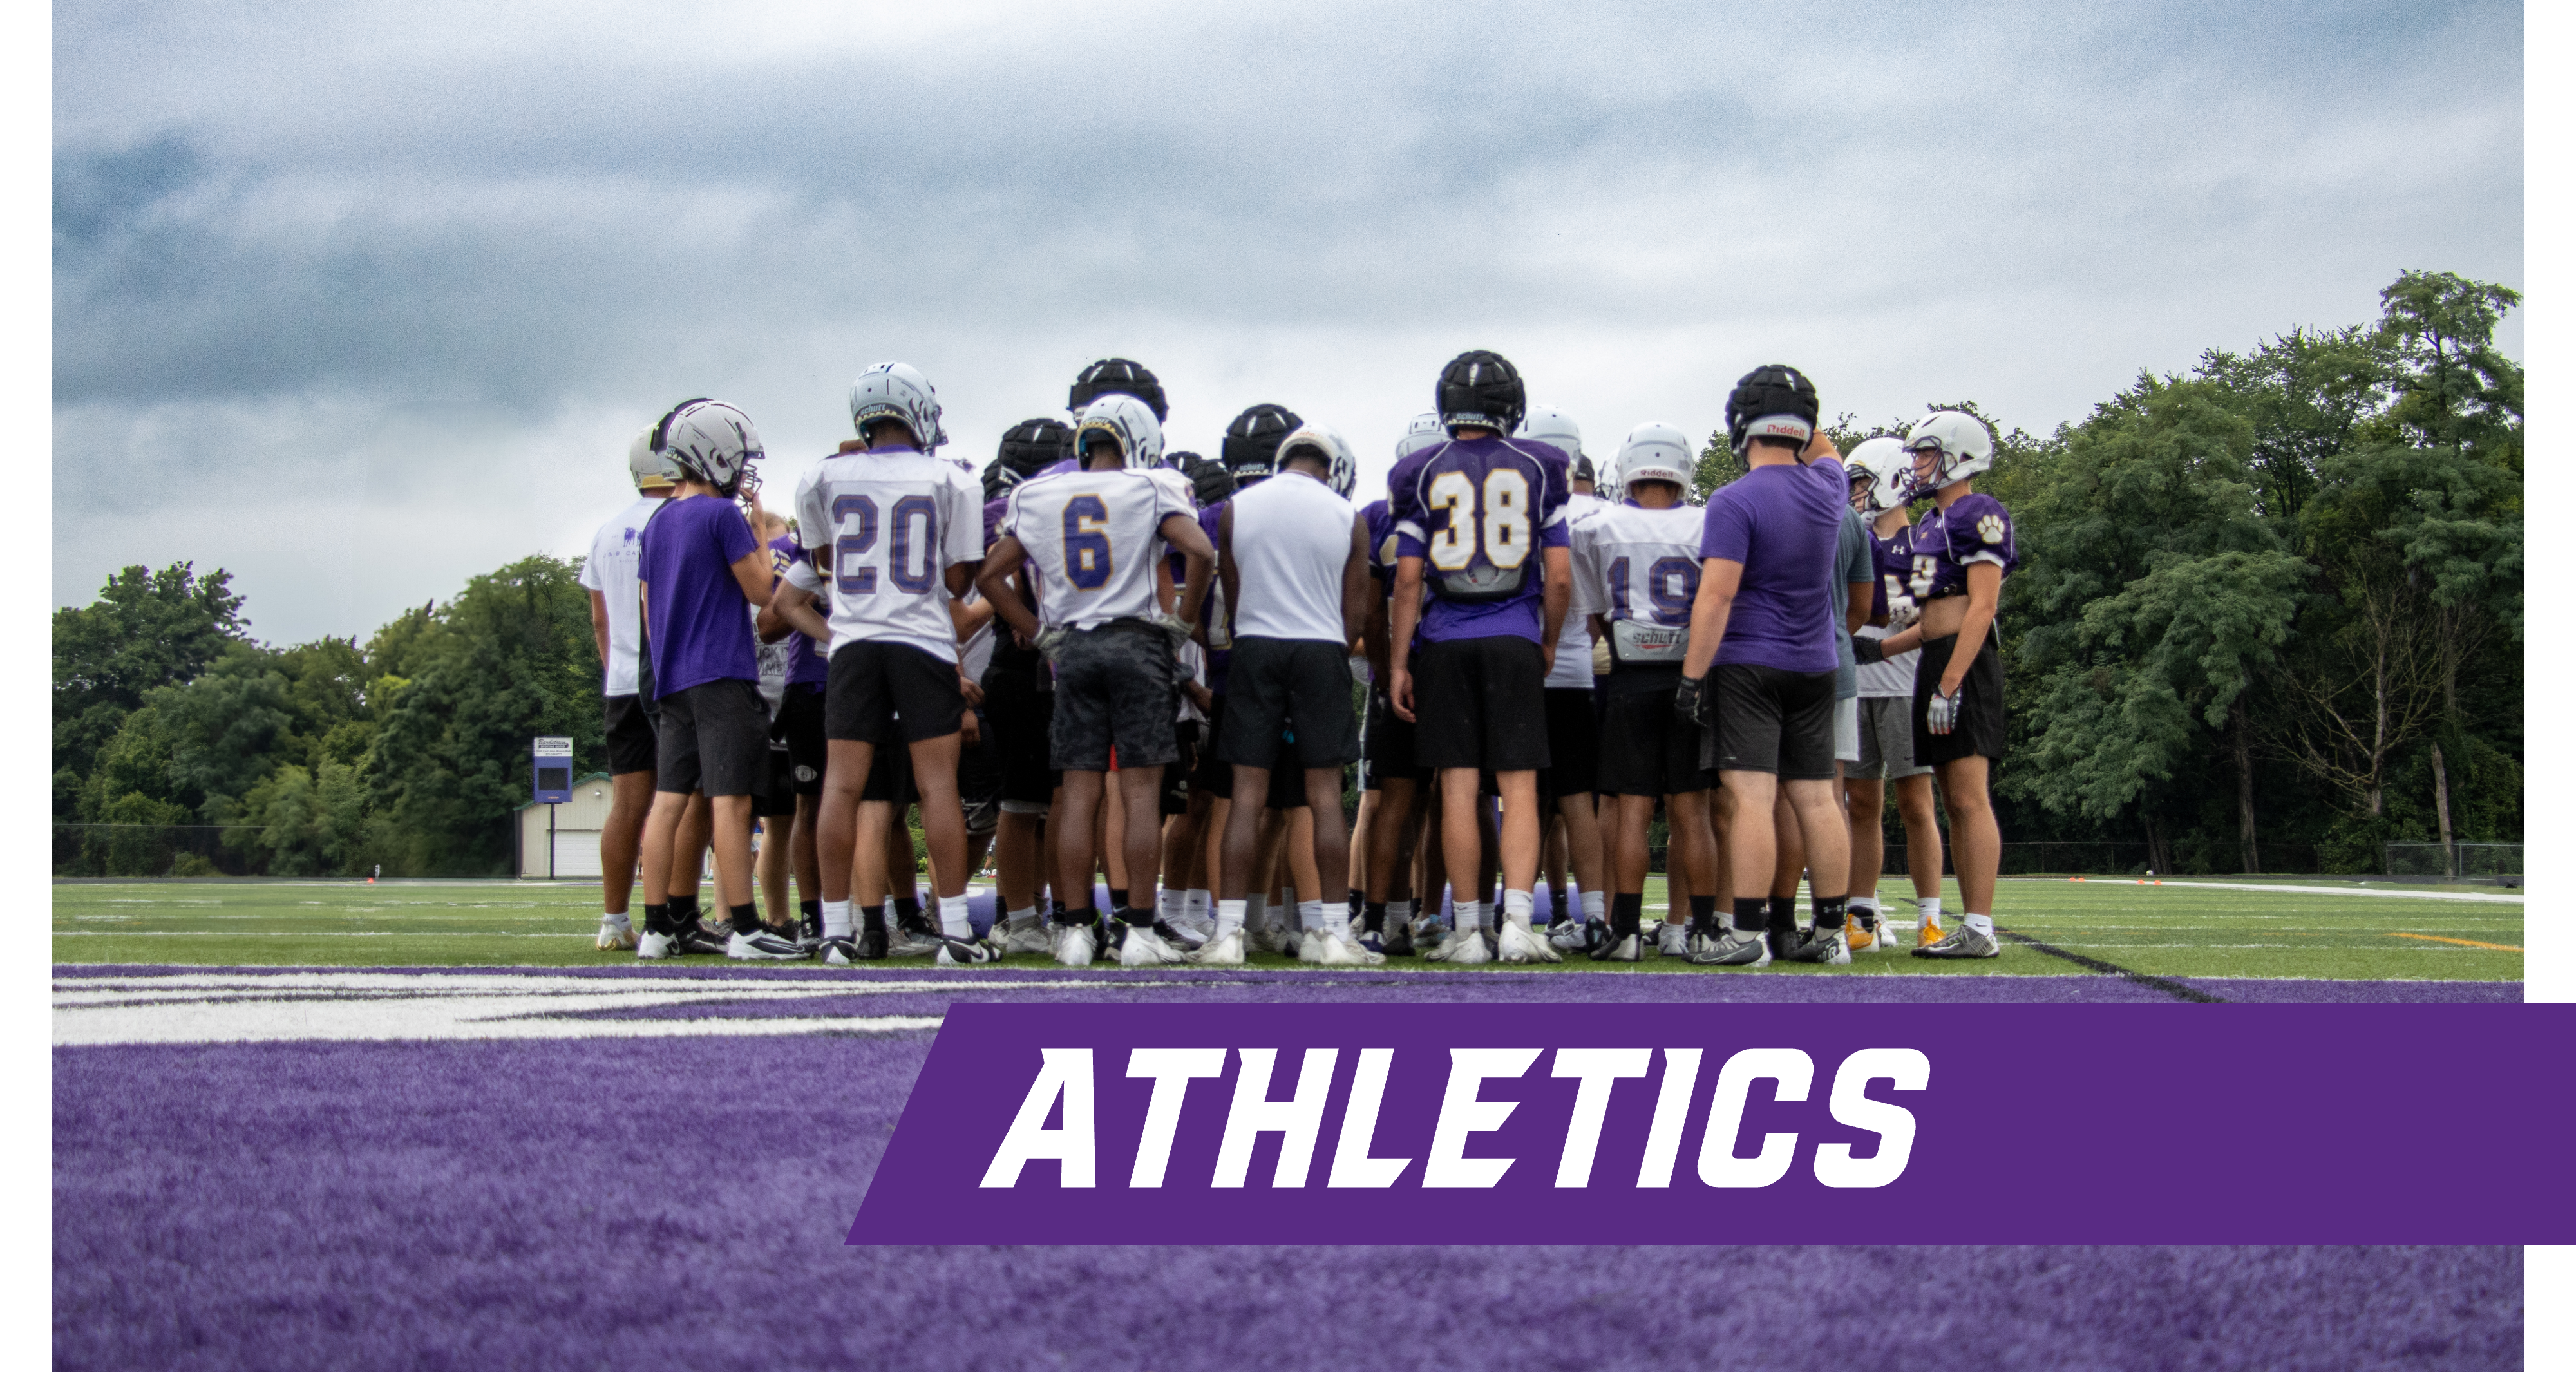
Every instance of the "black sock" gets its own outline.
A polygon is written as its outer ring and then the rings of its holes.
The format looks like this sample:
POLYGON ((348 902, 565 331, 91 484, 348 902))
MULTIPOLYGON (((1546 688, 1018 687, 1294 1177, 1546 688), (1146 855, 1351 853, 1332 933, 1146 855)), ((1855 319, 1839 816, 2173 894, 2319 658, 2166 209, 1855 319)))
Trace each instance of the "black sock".
POLYGON ((1812 903, 1814 914, 1814 928, 1820 932, 1841 929, 1845 922, 1847 897, 1815 898, 1812 903))
POLYGON ((1764 931, 1770 901, 1767 897, 1736 897, 1733 902, 1732 922, 1738 933, 1757 934, 1764 931))
POLYGON ((1099 913, 1094 907, 1086 906, 1080 909, 1058 909, 1056 923, 1063 925, 1087 927, 1096 924, 1099 913))
POLYGON ((1124 911, 1128 906, 1129 890, 1122 888, 1110 888, 1108 892, 1113 910, 1124 911))
POLYGON ((873 931, 881 935, 887 933, 884 912, 881 905, 868 905, 862 909, 862 930, 873 931))
POLYGON ((1363 931, 1371 933, 1383 933, 1386 912, 1386 902, 1363 901, 1362 907, 1363 931))
POLYGON ((729 907, 730 924, 733 932, 747 935, 760 932, 763 926, 754 903, 745 903, 729 907))
POLYGON ((1876 931, 1878 913, 1874 897, 1848 898, 1847 910, 1863 931, 1876 931))
POLYGON ((801 926, 809 932, 819 932, 821 925, 821 903, 819 899, 800 900, 798 907, 801 926))
POLYGON ((1061 899, 1050 899, 1052 922, 1060 925, 1066 923, 1068 908, 1061 899))
POLYGON ((1552 926, 1559 921, 1569 918, 1567 895, 1565 889, 1550 887, 1551 903, 1549 925, 1552 926))
POLYGON ((1615 938, 1639 934, 1642 916, 1642 893, 1618 893, 1613 895, 1611 905, 1611 932, 1615 938))
POLYGON ((908 927, 917 922, 922 914, 922 904, 918 897, 918 888, 913 888, 909 893, 894 897, 895 910, 899 921, 908 927))
POLYGON ((1358 888, 1348 888, 1347 907, 1350 918, 1360 918, 1367 902, 1365 892, 1358 888))
POLYGON ((661 904, 647 904, 643 907, 645 932, 669 936, 677 932, 677 927, 671 916, 668 902, 661 904))
POLYGON ((699 918, 699 898, 695 892, 684 895, 674 895, 668 900, 672 920, 677 924, 684 925, 699 918))
POLYGON ((1692 927, 1705 928, 1713 925, 1715 920, 1716 897, 1710 895, 1694 895, 1688 898, 1692 927))
POLYGON ((1766 929, 1773 932, 1784 931, 1793 931, 1797 928, 1795 905, 1797 899, 1793 895, 1785 897, 1772 897, 1767 899, 1766 929))

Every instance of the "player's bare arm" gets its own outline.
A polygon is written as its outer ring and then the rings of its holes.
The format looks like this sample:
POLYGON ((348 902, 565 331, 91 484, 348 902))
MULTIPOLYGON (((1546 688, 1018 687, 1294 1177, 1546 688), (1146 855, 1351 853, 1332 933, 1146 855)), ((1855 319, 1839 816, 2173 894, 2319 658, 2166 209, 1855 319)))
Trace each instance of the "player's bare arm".
MULTIPOLYGON (((1164 540, 1183 555, 1185 562, 1185 580, 1177 613, 1182 620, 1194 623, 1213 576, 1216 558, 1214 548, 1193 516, 1176 513, 1165 517, 1159 528, 1164 540)), ((1230 519, 1230 507, 1225 513, 1230 519)))
POLYGON ((813 592, 782 582, 759 613, 758 628, 763 642, 776 642, 790 632, 802 633, 818 644, 828 644, 831 638, 827 621, 820 611, 813 592))
POLYGON ((1855 633, 1869 622, 1874 599, 1875 583, 1871 581, 1847 583, 1846 633, 1855 633))
POLYGON ((1543 549, 1543 583, 1542 600, 1543 625, 1542 656, 1549 661, 1553 661, 1565 616, 1571 600, 1571 573, 1570 550, 1564 546, 1543 549))
POLYGON ((1373 595, 1365 613, 1363 632, 1364 650, 1370 664, 1373 681, 1383 686, 1391 681, 1389 650, 1389 598, 1373 595))
POLYGON ((1695 681, 1706 677, 1722 640, 1745 565, 1730 559, 1704 559, 1701 583, 1693 604, 1689 645, 1683 669, 1684 678, 1695 681))
POLYGON ((1241 604, 1240 571, 1232 552, 1232 534, 1234 507, 1230 501, 1219 510, 1217 538, 1218 574, 1224 597, 1225 615, 1225 641, 1231 643, 1236 636, 1235 608, 1241 604))
POLYGON ((1402 556, 1398 560, 1391 607, 1389 700, 1399 717, 1408 722, 1414 722, 1412 682, 1409 670, 1410 646, 1421 617, 1424 559, 1418 556, 1402 556))
POLYGON ((604 591, 590 590, 589 595, 595 644, 600 662, 605 666, 610 660, 609 640, 610 636, 609 612, 604 591))
MULTIPOLYGON (((1345 638, 1365 642, 1375 600, 1369 566, 1370 543, 1367 516, 1355 516, 1351 547, 1343 573, 1343 607, 1345 638)), ((1371 653, 1373 663, 1377 655, 1371 653)))
POLYGON ((756 547, 731 564, 731 570, 747 601, 756 606, 765 607, 772 598, 772 591, 776 578, 767 549, 756 547))
POLYGON ((1014 578, 1026 561, 1026 549, 1014 535, 1004 534, 991 548, 976 575, 975 584, 985 599, 1020 638, 1023 644, 1033 643, 1041 629, 1033 608, 1017 588, 1014 578))

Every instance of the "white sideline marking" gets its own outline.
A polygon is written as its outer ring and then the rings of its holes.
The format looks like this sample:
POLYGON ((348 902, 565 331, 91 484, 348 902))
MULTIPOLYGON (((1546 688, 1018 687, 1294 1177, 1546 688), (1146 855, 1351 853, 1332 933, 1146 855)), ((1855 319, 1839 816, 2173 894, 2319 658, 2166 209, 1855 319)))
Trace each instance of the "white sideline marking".
MULTIPOLYGON (((2168 879, 2161 882, 2162 886, 2261 892, 2310 894, 2377 898, 2436 900, 2523 905, 2526 897, 2467 893, 2379 890, 2356 887, 2327 887, 2295 885, 2182 881, 2168 879)), ((2133 885, 2134 879, 2105 878, 2102 885, 2123 887, 2133 885)))

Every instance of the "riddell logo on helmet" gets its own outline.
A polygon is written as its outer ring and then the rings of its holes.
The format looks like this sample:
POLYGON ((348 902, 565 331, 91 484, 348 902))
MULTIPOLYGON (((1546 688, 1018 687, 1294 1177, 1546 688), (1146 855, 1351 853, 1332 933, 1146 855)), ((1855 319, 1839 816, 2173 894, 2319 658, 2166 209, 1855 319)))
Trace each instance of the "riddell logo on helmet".
POLYGON ((1749 429, 1749 437, 1790 439, 1803 441, 1812 437, 1812 427, 1789 416, 1767 418, 1756 422, 1749 429))

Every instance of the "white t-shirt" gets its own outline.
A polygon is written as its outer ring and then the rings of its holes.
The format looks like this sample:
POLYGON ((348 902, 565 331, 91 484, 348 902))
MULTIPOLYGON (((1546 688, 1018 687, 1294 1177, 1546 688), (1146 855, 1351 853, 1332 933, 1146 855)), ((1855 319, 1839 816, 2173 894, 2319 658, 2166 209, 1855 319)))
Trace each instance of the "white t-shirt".
POLYGON ((1635 620, 1639 627, 1681 631, 1684 645, 1703 565, 1699 554, 1705 510, 1685 504, 1659 510, 1605 503, 1594 513, 1575 525, 1571 538, 1573 589, 1567 620, 1599 614, 1613 621, 1635 620))
MULTIPOLYGON (((1570 604, 1551 669, 1543 685, 1548 689, 1591 689, 1594 683, 1592 638, 1587 624, 1570 604)), ((1569 497, 1564 513, 1569 531, 1591 515, 1613 507, 1610 503, 1595 495, 1575 494, 1569 497)))
POLYGON ((887 448, 828 457, 800 483, 796 496, 798 524, 808 545, 831 548, 831 652, 859 642, 900 642, 955 664, 960 656, 943 573, 953 564, 978 562, 983 556, 980 486, 954 463, 905 448, 887 448))
POLYGON ((579 577, 579 585, 602 594, 609 620, 609 659, 605 666, 603 696, 635 695, 639 692, 640 593, 637 569, 642 528, 667 498, 640 497, 598 530, 579 577))
POLYGON ((1072 471, 1026 481, 1012 491, 1001 528, 1027 549, 1028 565, 1039 579, 1038 609, 1042 624, 1088 629, 1120 618, 1148 618, 1154 614, 1155 565, 1168 549, 1159 527, 1171 515, 1193 516, 1195 509, 1186 479, 1172 469, 1122 470, 1072 471))
POLYGON ((1351 554, 1357 508, 1322 482, 1302 473, 1285 472, 1236 493, 1231 502, 1231 552, 1238 571, 1238 604, 1234 625, 1234 636, 1346 644, 1342 605, 1344 571, 1351 554))

